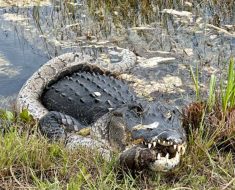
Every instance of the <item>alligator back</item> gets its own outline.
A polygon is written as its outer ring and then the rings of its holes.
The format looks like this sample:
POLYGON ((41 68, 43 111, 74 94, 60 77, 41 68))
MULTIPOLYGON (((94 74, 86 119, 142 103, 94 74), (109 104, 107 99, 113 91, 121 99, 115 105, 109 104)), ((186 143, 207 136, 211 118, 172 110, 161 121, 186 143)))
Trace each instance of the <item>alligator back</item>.
POLYGON ((42 102, 45 107, 50 111, 57 111, 62 112, 75 118, 80 121, 81 124, 87 125, 94 122, 99 118, 112 109, 116 108, 124 104, 132 103, 136 100, 136 96, 133 90, 126 84, 121 80, 117 79, 116 77, 109 74, 103 74, 99 72, 93 67, 87 67, 86 71, 82 70, 76 72, 70 75, 64 77, 47 87, 42 96, 42 102))
POLYGON ((49 61, 45 64, 28 79, 21 89, 17 97, 16 104, 17 111, 20 112, 24 109, 27 108, 29 112, 33 117, 35 119, 39 119, 46 115, 49 111, 41 104, 41 96, 45 89, 48 84, 56 81, 63 76, 67 74, 75 72, 85 65, 95 65, 102 69, 112 72, 124 72, 131 68, 135 65, 136 61, 136 57, 133 52, 125 49, 119 48, 113 47, 115 48, 109 47, 93 46, 85 48, 85 50, 83 46, 81 50, 75 53, 67 53, 54 58, 49 61), (102 59, 105 55, 106 59, 102 59))

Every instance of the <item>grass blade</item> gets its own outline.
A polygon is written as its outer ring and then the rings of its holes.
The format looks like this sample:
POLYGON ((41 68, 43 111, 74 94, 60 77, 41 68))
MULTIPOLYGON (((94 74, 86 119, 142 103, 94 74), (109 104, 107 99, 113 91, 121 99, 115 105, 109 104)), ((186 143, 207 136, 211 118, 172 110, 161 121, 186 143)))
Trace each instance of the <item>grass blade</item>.
POLYGON ((199 88, 198 73, 198 64, 196 67, 196 76, 193 70, 191 64, 190 66, 190 73, 192 77, 194 83, 196 95, 196 100, 199 100, 200 93, 199 92, 199 88))
POLYGON ((212 74, 210 80, 209 92, 209 96, 207 104, 208 104, 209 111, 211 111, 215 103, 215 90, 216 78, 214 74, 212 74))

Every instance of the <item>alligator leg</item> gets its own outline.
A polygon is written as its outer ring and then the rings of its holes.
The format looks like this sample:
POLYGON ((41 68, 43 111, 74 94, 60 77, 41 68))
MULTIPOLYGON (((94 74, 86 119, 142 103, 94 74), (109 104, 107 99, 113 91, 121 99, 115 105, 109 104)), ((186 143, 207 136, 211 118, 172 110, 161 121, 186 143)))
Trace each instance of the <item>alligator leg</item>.
POLYGON ((76 132, 86 127, 78 122, 76 119, 70 116, 59 112, 53 111, 52 111, 48 113, 43 117, 39 120, 39 128, 43 135, 47 136, 49 139, 53 139, 66 138, 68 133, 73 131, 76 132))
POLYGON ((106 149, 101 142, 100 142, 88 137, 83 137, 83 136, 71 133, 72 131, 77 132, 86 127, 78 122, 76 119, 68 115, 59 112, 53 111, 50 112, 40 119, 39 123, 39 127, 42 134, 46 136, 50 139, 64 139, 67 147, 72 149, 77 147, 80 146, 84 146, 93 149, 97 150, 106 160, 110 160, 111 156, 111 154, 110 150, 106 149))

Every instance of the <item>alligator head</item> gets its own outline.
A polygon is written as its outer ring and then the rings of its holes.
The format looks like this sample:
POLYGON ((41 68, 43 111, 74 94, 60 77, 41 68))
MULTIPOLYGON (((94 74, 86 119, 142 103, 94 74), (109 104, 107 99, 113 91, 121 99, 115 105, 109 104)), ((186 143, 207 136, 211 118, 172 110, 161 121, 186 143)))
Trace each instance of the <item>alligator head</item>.
POLYGON ((115 110, 111 112, 112 116, 109 122, 107 130, 102 130, 103 137, 100 138, 106 139, 112 148, 121 152, 120 156, 120 160, 123 165, 127 165, 128 168, 137 169, 142 169, 147 167, 154 171, 167 171, 179 164, 181 156, 185 153, 186 145, 186 135, 184 130, 180 124, 178 117, 172 112, 164 106, 158 103, 159 104, 148 104, 143 107, 140 105, 129 105, 115 110))

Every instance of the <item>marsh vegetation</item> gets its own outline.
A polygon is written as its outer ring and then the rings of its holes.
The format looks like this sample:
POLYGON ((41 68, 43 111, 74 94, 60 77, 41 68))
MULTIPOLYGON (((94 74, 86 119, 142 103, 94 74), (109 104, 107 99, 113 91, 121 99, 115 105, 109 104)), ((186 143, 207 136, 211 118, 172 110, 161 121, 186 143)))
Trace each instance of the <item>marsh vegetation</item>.
MULTIPOLYGON (((21 45, 25 44, 33 51, 27 51, 26 57, 36 54, 39 61, 27 61, 20 63, 10 59, 8 54, 3 52, 3 44, 0 44, 0 91, 2 112, 0 112, 2 131, 0 138, 0 188, 5 189, 148 189, 235 189, 235 114, 234 110, 235 96, 235 75, 233 58, 235 54, 235 1, 210 0, 204 1, 152 0, 103 0, 29 1, 0 1, 0 37, 6 41, 11 36, 16 36, 21 45), (78 50, 81 45, 113 45, 131 49, 147 63, 136 68, 128 80, 138 93, 149 97, 154 101, 160 101, 177 106, 182 110, 183 123, 188 133, 188 146, 187 151, 180 165, 174 170, 167 173, 154 173, 145 171, 134 176, 126 173, 120 177, 115 159, 108 163, 101 158, 97 153, 81 147, 73 151, 65 149, 62 142, 50 142, 38 132, 37 123, 31 119, 26 110, 20 114, 15 113, 9 102, 4 100, 11 98, 20 88, 19 83, 12 85, 12 81, 21 80, 21 84, 46 60, 66 52, 78 50), (172 58, 169 62, 162 64, 153 64, 157 57, 172 58), (11 75, 6 73, 15 73, 13 80, 11 75), (3 108, 7 104, 9 112, 3 108), (13 89, 8 93, 3 93, 9 89, 13 89)), ((10 47, 7 52, 19 59, 13 52, 16 50, 10 47)))

